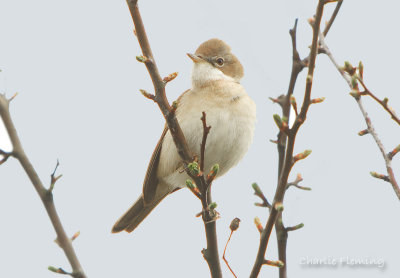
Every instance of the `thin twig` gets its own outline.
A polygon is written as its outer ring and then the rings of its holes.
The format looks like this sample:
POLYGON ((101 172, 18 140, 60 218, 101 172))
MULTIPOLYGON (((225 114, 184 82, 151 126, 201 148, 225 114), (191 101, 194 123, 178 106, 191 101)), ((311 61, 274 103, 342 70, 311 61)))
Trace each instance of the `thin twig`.
POLYGON ((236 278, 237 278, 237 277, 234 272, 231 268, 225 256, 226 250, 231 238, 231 237, 233 233, 233 231, 231 231, 231 232, 228 239, 224 249, 223 255, 222 257, 226 264, 229 269, 234 276, 236 278))
POLYGON ((225 262, 227 266, 231 272, 234 276, 236 278, 238 278, 237 277, 234 272, 231 268, 226 258, 225 259, 225 255, 227 248, 227 247, 229 243, 233 233, 235 231, 239 228, 240 219, 238 218, 236 218, 231 221, 230 228, 231 232, 228 239, 224 249, 223 255, 223 259, 225 262))
MULTIPOLYGON (((391 160, 389 156, 386 152, 384 147, 379 137, 376 132, 371 120, 362 102, 361 97, 356 98, 355 99, 362 114, 365 120, 367 127, 368 133, 372 135, 384 159, 389 179, 389 181, 392 186, 395 193, 400 201, 400 188, 395 178, 393 170, 391 164, 391 160)), ((321 46, 324 48, 325 53, 348 84, 351 89, 353 89, 352 83, 350 75, 343 70, 336 61, 334 57, 326 43, 322 34, 320 37, 321 46)), ((367 88, 363 85, 364 89, 367 88)))
POLYGON ((175 115, 175 108, 170 106, 165 93, 165 87, 168 82, 173 79, 171 75, 163 80, 160 75, 153 55, 150 46, 143 23, 137 4, 138 0, 126 0, 132 17, 135 28, 135 32, 141 48, 143 56, 139 56, 139 60, 145 64, 153 83, 155 94, 153 99, 158 105, 165 119, 174 142, 184 165, 186 171, 196 184, 200 190, 203 210, 203 220, 205 227, 207 243, 207 248, 202 251, 203 255, 207 262, 210 269, 211 275, 213 278, 222 276, 218 251, 216 228, 215 217, 214 212, 209 209, 211 202, 211 194, 209 189, 212 179, 206 180, 203 172, 199 175, 193 175, 190 171, 188 166, 194 159, 193 155, 190 151, 183 133, 179 125, 175 115))
MULTIPOLYGON (((294 144, 297 132, 301 125, 304 123, 310 103, 312 84, 316 58, 318 47, 318 35, 323 12, 325 1, 320 0, 317 7, 315 19, 313 25, 313 36, 308 65, 308 73, 306 81, 306 86, 303 103, 300 112, 295 121, 292 127, 289 131, 287 146, 281 174, 280 174, 278 186, 275 195, 274 200, 270 214, 265 227, 262 232, 258 252, 250 277, 253 278, 257 277, 265 260, 265 254, 272 229, 278 218, 281 208, 286 188, 288 177, 293 164, 293 154, 294 144)), ((289 103, 290 95, 286 101, 289 103)))
POLYGON ((52 191, 45 188, 43 184, 25 153, 10 115, 9 108, 10 99, 6 99, 4 95, 0 94, 0 114, 9 136, 13 147, 11 155, 19 161, 31 181, 39 196, 45 208, 57 235, 57 241, 64 252, 72 268, 72 273, 66 273, 75 278, 86 278, 86 276, 77 257, 71 241, 67 235, 63 227, 60 219, 55 208, 52 191))
POLYGON ((400 119, 388 105, 386 101, 381 100, 374 95, 366 86, 364 82, 361 78, 358 78, 358 80, 363 87, 364 88, 364 92, 372 98, 379 104, 383 107, 383 109, 387 111, 395 122, 400 125, 400 119))

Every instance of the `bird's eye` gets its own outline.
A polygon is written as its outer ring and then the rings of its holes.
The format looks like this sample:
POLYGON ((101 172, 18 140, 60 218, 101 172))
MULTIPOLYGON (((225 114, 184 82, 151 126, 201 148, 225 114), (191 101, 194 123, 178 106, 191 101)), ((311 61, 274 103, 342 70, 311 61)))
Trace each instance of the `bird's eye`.
POLYGON ((221 57, 220 57, 216 59, 216 62, 218 66, 222 67, 224 64, 224 59, 221 57))

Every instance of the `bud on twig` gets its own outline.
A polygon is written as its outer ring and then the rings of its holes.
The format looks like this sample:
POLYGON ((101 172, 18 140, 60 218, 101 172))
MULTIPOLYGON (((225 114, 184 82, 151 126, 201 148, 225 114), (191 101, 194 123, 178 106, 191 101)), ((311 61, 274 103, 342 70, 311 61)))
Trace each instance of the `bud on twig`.
POLYGON ((192 182, 193 181, 189 179, 187 180, 186 181, 186 187, 188 187, 190 189, 192 193, 196 195, 196 197, 201 198, 201 194, 199 190, 196 185, 192 182))
POLYGON ((325 99, 325 97, 320 97, 322 98, 316 98, 311 100, 311 104, 322 103, 325 99))
POLYGON ((367 129, 363 129, 365 130, 362 130, 359 132, 358 133, 359 136, 363 136, 367 134, 369 134, 369 130, 367 129))
POLYGON ((61 268, 57 268, 52 266, 50 266, 49 265, 48 270, 59 274, 71 275, 72 273, 67 272, 61 268))
POLYGON ((286 121, 283 120, 285 120, 284 118, 282 119, 278 114, 274 114, 273 117, 276 124, 281 131, 286 133, 288 129, 287 118, 286 121))
POLYGON ((78 231, 75 233, 74 234, 71 238, 71 241, 73 241, 80 235, 80 231, 78 231))
POLYGON ((390 160, 391 159, 399 152, 400 152, 400 145, 399 145, 390 152, 389 152, 388 156, 390 160))
POLYGON ((201 173, 200 172, 199 164, 195 161, 191 163, 189 163, 187 167, 188 167, 189 171, 192 175, 197 176, 201 173))
POLYGON ((215 202, 213 202, 208 205, 209 210, 213 210, 217 207, 217 203, 215 202))
POLYGON ((358 67, 358 71, 361 79, 363 79, 363 70, 364 68, 362 63, 360 60, 358 67))
POLYGON ((278 260, 279 261, 264 260, 263 264, 264 264, 280 268, 284 267, 284 263, 282 261, 278 260))
POLYGON ((173 80, 177 77, 178 73, 179 72, 175 72, 170 74, 166 77, 165 76, 163 80, 166 84, 167 83, 173 80))
POLYGON ((140 56, 136 56, 136 59, 138 62, 145 63, 149 60, 148 59, 147 57, 143 55, 138 55, 140 56))
POLYGON ((263 229, 263 227, 259 218, 257 217, 255 217, 254 220, 254 222, 259 232, 262 233, 263 229))
POLYGON ((290 101, 293 108, 295 112, 296 116, 298 116, 297 105, 296 99, 292 94, 290 97, 290 101))
POLYGON ((390 180, 388 176, 381 174, 380 174, 376 172, 371 171, 370 174, 371 176, 375 178, 384 180, 385 181, 390 182, 390 180))
POLYGON ((298 161, 299 160, 305 159, 305 158, 311 154, 312 150, 306 150, 303 152, 298 154, 293 157, 293 161, 294 163, 298 161))
POLYGON ((207 174, 207 179, 208 183, 209 183, 214 180, 214 179, 218 173, 219 171, 219 164, 214 164, 214 165, 211 169, 208 175, 207 174))
POLYGON ((139 90, 143 96, 156 102, 155 95, 149 93, 145 90, 141 89, 139 90))
POLYGON ((284 209, 284 207, 282 203, 280 202, 279 202, 275 204, 275 209, 280 212, 281 211, 285 210, 284 209))

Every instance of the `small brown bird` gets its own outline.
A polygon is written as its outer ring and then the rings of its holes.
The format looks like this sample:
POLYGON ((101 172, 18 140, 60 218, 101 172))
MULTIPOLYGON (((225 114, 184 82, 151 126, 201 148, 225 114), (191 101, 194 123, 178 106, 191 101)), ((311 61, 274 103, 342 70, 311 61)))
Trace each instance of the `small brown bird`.
MULTIPOLYGON (((199 156, 203 130, 200 118, 204 110, 207 116, 207 124, 212 127, 207 139, 205 153, 205 169, 210 169, 214 164, 219 163, 219 170, 217 177, 221 176, 238 163, 244 156, 252 142, 256 118, 256 106, 243 87, 239 82, 243 76, 243 68, 236 56, 232 54, 229 46, 220 39, 210 39, 200 45, 194 54, 187 54, 194 62, 191 79, 192 83, 192 88, 183 93, 179 98, 176 116, 192 153, 199 156)), ((143 185, 143 193, 129 209, 115 224, 112 229, 113 234, 122 231, 132 232, 155 207, 169 194, 185 186, 185 182, 189 177, 182 169, 182 163, 167 126, 163 132, 150 161, 143 185)))

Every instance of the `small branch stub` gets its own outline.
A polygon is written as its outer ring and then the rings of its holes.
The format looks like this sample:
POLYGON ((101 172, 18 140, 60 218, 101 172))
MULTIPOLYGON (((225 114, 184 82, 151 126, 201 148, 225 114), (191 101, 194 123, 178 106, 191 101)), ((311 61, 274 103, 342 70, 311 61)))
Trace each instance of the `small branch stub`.
POLYGON ((257 183, 253 183, 252 186, 254 191, 254 195, 258 196, 263 202, 264 203, 255 203, 255 206, 271 208, 272 207, 270 203, 268 201, 264 194, 261 190, 257 183))
POLYGON ((298 230, 304 227, 304 224, 302 223, 299 224, 294 226, 288 227, 285 228, 285 229, 287 232, 294 231, 298 230))

